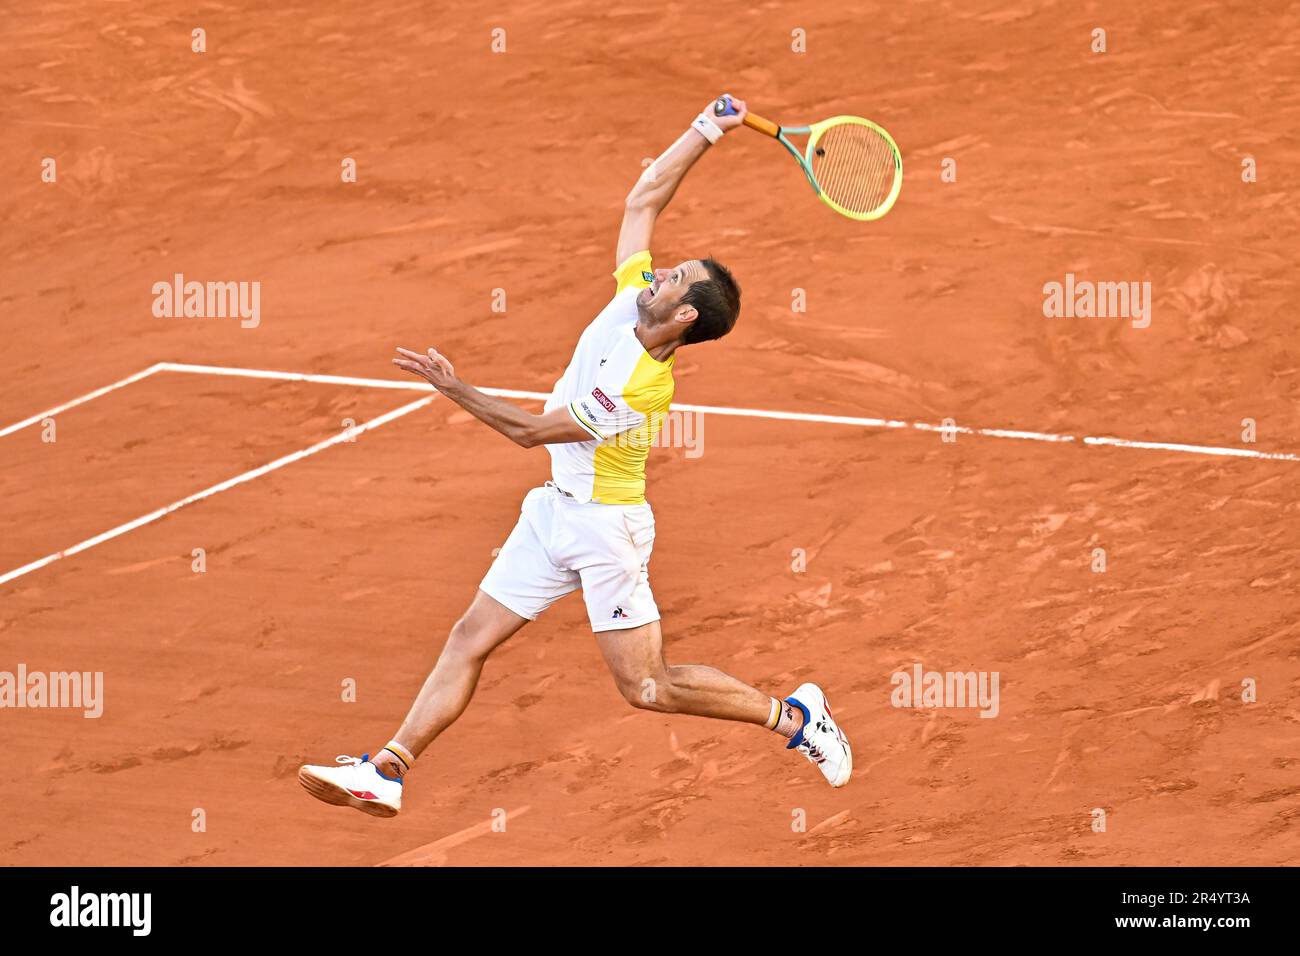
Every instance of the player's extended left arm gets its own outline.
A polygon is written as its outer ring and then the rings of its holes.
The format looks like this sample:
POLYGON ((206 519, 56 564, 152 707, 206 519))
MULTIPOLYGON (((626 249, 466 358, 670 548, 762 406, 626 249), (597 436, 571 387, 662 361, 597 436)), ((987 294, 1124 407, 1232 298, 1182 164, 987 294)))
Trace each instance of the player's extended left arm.
POLYGON ((592 436, 574 421, 567 408, 563 407, 538 415, 530 413, 506 401, 487 395, 457 377, 450 362, 433 348, 426 355, 398 347, 403 358, 393 360, 394 364, 428 381, 441 393, 478 419, 525 448, 546 444, 590 441, 592 436))
POLYGON ((733 97, 731 101, 737 112, 721 117, 714 115, 711 104, 672 145, 646 168, 626 198, 625 209, 616 252, 616 266, 633 254, 649 248, 656 219, 671 200, 685 175, 716 138, 741 124, 747 112, 746 103, 733 97))

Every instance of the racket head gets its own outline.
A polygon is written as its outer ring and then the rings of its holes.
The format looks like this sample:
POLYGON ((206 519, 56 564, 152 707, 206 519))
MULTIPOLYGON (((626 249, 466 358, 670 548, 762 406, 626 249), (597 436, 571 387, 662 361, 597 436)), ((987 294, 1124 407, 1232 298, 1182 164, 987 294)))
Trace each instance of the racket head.
POLYGON ((869 221, 882 217, 892 208, 901 190, 903 173, 901 152, 890 134, 878 124, 861 117, 842 115, 823 120, 810 126, 804 161, 816 185, 820 199, 838 213, 854 220, 869 221))

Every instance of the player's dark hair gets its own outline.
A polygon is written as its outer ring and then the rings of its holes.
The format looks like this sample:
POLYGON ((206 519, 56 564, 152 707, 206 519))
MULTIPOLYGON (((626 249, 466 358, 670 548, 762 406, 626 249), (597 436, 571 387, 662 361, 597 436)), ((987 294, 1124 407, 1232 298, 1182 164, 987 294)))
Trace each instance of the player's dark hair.
POLYGON ((717 339, 727 334, 734 326, 740 312, 740 288, 729 270, 712 258, 706 258, 700 261, 709 277, 691 283, 681 300, 682 304, 690 305, 697 310, 697 317, 683 339, 687 345, 717 339))

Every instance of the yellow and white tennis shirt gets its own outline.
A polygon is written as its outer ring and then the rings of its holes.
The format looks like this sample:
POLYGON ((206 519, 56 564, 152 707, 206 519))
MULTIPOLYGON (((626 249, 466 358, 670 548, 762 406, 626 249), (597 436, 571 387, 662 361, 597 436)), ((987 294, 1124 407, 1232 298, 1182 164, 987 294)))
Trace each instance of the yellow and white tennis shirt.
POLYGON ((645 470, 648 453, 675 391, 672 373, 675 355, 660 363, 647 353, 634 333, 638 317, 636 296, 653 281, 651 253, 644 250, 627 258, 613 273, 617 283, 615 296, 581 335, 573 357, 545 405, 546 412, 566 405, 575 422, 591 434, 592 440, 549 445, 554 483, 579 501, 619 505, 639 504, 645 502, 645 470))

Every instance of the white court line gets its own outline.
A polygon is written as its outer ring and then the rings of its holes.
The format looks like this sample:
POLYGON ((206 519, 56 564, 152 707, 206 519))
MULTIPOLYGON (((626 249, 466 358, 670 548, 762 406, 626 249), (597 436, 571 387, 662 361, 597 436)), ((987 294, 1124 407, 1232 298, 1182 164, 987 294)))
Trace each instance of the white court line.
MULTIPOLYGON (((845 425, 870 428, 911 429, 930 432, 950 432, 988 437, 1058 443, 1068 443, 1080 440, 1074 435, 1007 429, 965 427, 875 418, 683 404, 673 406, 674 410, 718 415, 845 425)), ((427 391, 432 387, 420 382, 248 369, 243 368, 171 363, 160 363, 157 369, 177 372, 349 385, 362 387, 427 391)), ((1166 451, 1193 454, 1300 462, 1300 455, 1257 451, 1238 448, 1133 440, 1111 437, 1083 436, 1083 445, 1166 451)), ((547 400, 549 393, 481 387, 483 393, 504 398, 547 400)))
POLYGON ((415 401, 300 450, 195 493, 63 550, 46 556, 0 576, 1 585, 61 559, 81 552, 159 519, 188 505, 249 481, 361 434, 430 404, 438 396, 435 394, 415 401))
MULTIPOLYGON (((426 406, 437 397, 437 392, 382 415, 366 423, 175 502, 59 552, 51 554, 0 576, 1 584, 157 520, 185 506, 255 478, 426 406)), ((432 386, 419 382, 163 362, 0 430, 1 437, 162 371, 432 392, 432 386)), ((886 419, 696 405, 678 405, 676 410, 718 415, 896 429, 910 428, 930 432, 948 431, 991 437, 1060 443, 1075 442, 1077 436, 1029 431, 940 425, 886 419)), ((1142 441, 1111 437, 1083 436, 1083 445, 1167 451, 1192 454, 1300 462, 1300 455, 1254 451, 1239 448, 1142 441)), ((485 393, 500 397, 543 401, 550 397, 548 393, 508 389, 482 388, 485 393)))
POLYGON ((1151 442, 1108 437, 1084 436, 1083 441, 1087 445, 1173 451, 1209 455, 1295 461, 1300 460, 1300 456, 1283 453, 1267 453, 1229 447, 1200 446, 1184 444, 1151 442))
MULTIPOLYGON (((161 370, 177 372, 288 381, 299 381, 324 384, 347 385, 362 387, 403 390, 428 391, 433 390, 431 385, 413 380, 396 380, 365 378, 313 373, 298 373, 240 368, 164 362, 156 367, 161 370)), ((484 393, 498 397, 543 400, 549 399, 549 393, 542 393, 507 389, 479 388, 484 393)))
POLYGON ((93 391, 30 417, 0 430, 0 437, 3 437, 61 412, 80 405, 156 373, 164 368, 166 363, 158 363, 142 371, 127 377, 112 384, 93 391))
POLYGON ((158 367, 166 371, 288 381, 297 381, 401 390, 429 391, 432 387, 427 384, 414 381, 388 380, 310 373, 296 373, 229 367, 163 362, 158 367))

